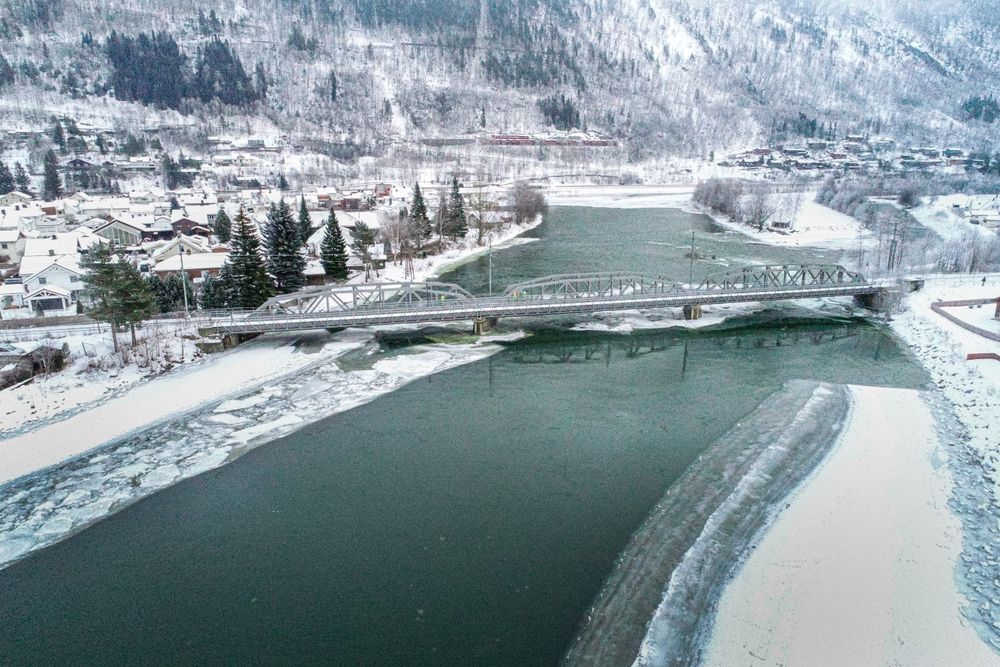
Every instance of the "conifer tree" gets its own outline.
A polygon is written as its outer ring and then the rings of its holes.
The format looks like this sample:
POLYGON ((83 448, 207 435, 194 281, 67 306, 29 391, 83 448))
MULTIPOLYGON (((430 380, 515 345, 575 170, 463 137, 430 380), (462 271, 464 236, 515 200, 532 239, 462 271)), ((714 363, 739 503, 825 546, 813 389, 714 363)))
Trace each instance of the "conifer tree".
POLYGON ((433 230, 428 217, 426 204, 418 183, 415 183, 411 209, 411 217, 418 232, 421 238, 429 238, 433 230))
POLYGON ((2 161, 0 161, 0 195, 7 194, 13 191, 16 187, 14 177, 8 166, 2 161))
MULTIPOLYGON (((227 308, 229 302, 226 283, 221 273, 219 277, 210 275, 206 277, 202 283, 198 298, 199 305, 204 310, 214 310, 227 308)), ((223 267, 223 272, 228 274, 228 264, 223 267)))
POLYGON ((85 276, 86 290, 90 303, 88 311, 94 318, 110 323, 115 350, 118 351, 117 328, 125 323, 130 326, 133 346, 136 342, 135 327, 150 317, 156 305, 155 297, 148 284, 136 267, 126 260, 122 253, 117 253, 108 244, 97 244, 83 261, 83 268, 87 269, 85 276))
POLYGON ((59 199, 63 194, 63 188, 61 179, 59 173, 59 164, 58 159, 54 151, 50 150, 45 154, 44 161, 44 171, 43 190, 44 198, 48 201, 59 199))
POLYGON ((231 280, 228 292, 230 308, 256 308, 273 295, 273 285, 268 275, 261 252, 261 242, 256 229, 242 207, 233 221, 233 227, 229 260, 223 268, 223 272, 231 280))
MULTIPOLYGON (((117 266, 119 272, 116 299, 122 321, 128 324, 130 328, 132 346, 136 345, 136 326, 148 319, 154 313, 156 306, 156 300, 146 281, 135 265, 120 256, 117 266)), ((186 277, 182 276, 181 281, 186 277)))
POLYGON ((14 175, 14 179, 17 190, 25 194, 31 194, 30 179, 26 171, 20 162, 15 162, 14 175))
POLYGON ((232 223, 224 209, 220 208, 215 219, 213 230, 220 243, 228 243, 232 236, 232 223))
POLYGON ((277 186, 279 190, 284 191, 289 190, 289 185, 287 180, 284 174, 280 172, 277 186))
POLYGON ((98 243, 83 260, 81 264, 86 271, 84 281, 86 285, 85 291, 89 305, 86 311, 95 319, 109 323, 112 336, 114 350, 118 352, 119 346, 117 336, 117 328, 121 321, 115 305, 115 299, 117 280, 117 273, 115 267, 116 259, 109 245, 98 243))
POLYGON ((51 137, 54 143, 58 146, 61 151, 65 152, 66 148, 66 139, 64 130, 58 118, 53 118, 53 127, 51 133, 51 137))
POLYGON ((312 224, 303 195, 300 200, 300 203, 298 215, 298 221, 301 245, 305 245, 312 234, 312 224))
POLYGON ((277 293, 281 294, 293 292, 305 285, 304 271, 306 262, 300 250, 302 244, 300 230, 287 203, 283 199, 277 204, 272 204, 267 216, 268 220, 264 233, 268 254, 268 271, 273 280, 277 293))
POLYGON ((374 245, 376 239, 374 230, 368 227, 365 223, 358 221, 350 232, 351 236, 351 247, 355 254, 362 259, 365 266, 367 281, 372 261, 370 247, 374 245))
POLYGON ((460 192, 460 184, 457 177, 453 177, 452 185, 448 203, 448 216, 446 233, 453 238, 463 237, 467 234, 468 230, 463 198, 460 192))
POLYGON ((348 276, 347 262, 348 260, 345 241, 334 211, 331 210, 328 217, 322 242, 320 248, 320 260, 326 274, 330 278, 336 281, 346 280, 348 276))

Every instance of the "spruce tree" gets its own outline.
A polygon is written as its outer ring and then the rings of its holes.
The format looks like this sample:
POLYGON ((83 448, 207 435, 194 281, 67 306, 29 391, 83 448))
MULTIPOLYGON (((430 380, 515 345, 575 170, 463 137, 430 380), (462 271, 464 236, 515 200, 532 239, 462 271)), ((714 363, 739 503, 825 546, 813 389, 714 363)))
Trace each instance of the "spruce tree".
POLYGON ((280 172, 277 186, 279 190, 284 191, 289 190, 289 185, 287 180, 284 174, 280 172))
POLYGON ((268 220, 264 233, 268 254, 268 271, 273 280, 277 293, 282 294, 296 291, 305 285, 304 271, 306 263, 300 249, 302 244, 300 230, 286 202, 282 199, 278 204, 272 204, 267 216, 268 220))
POLYGON ((331 210, 328 217, 322 242, 320 248, 320 260, 326 275, 336 281, 342 281, 347 279, 348 275, 347 263, 348 259, 345 241, 334 211, 331 210))
POLYGON ((154 295, 139 270, 121 255, 117 264, 118 275, 116 296, 117 306, 120 310, 122 321, 128 324, 130 328, 132 345, 136 345, 136 326, 147 320, 154 312, 156 308, 156 301, 154 295))
MULTIPOLYGON (((201 309, 206 310, 215 310, 227 308, 229 301, 226 283, 222 276, 218 277, 210 275, 203 280, 198 296, 198 301, 201 309)), ((228 264, 222 270, 228 274, 228 264)))
POLYGON ((51 137, 54 143, 58 146, 61 151, 65 152, 66 148, 66 139, 63 127, 58 118, 53 118, 53 128, 51 132, 51 137))
POLYGON ((96 319, 110 324, 114 350, 118 352, 117 328, 121 321, 119 312, 115 305, 117 278, 116 264, 117 260, 108 244, 97 243, 80 264, 86 271, 84 276, 85 292, 89 304, 86 309, 89 314, 96 319))
POLYGON ((371 255, 369 248, 375 244, 376 239, 374 230, 368 227, 365 223, 358 221, 350 232, 351 236, 351 247, 357 256, 361 258, 364 263, 366 272, 366 281, 367 281, 372 262, 371 255))
POLYGON ((411 215, 415 226, 421 238, 429 238, 433 230, 428 217, 426 204, 418 182, 414 187, 414 192, 412 200, 411 215))
POLYGON ((220 243, 228 243, 232 236, 232 223, 224 209, 220 208, 215 219, 213 230, 220 243))
POLYGON ((448 216, 446 233, 453 238, 463 237, 467 234, 468 230, 463 198, 460 192, 460 184, 457 177, 453 177, 453 181, 448 203, 448 216))
POLYGON ((52 201, 61 198, 63 194, 63 188, 59 172, 59 164, 58 159, 54 151, 50 150, 45 154, 44 161, 44 171, 43 190, 44 198, 48 201, 52 201))
POLYGON ((268 275, 261 253, 261 241, 254 226, 246 215, 245 210, 241 207, 233 222, 230 257, 223 270, 230 280, 229 293, 229 307, 251 309, 259 306, 273 294, 273 285, 268 275))
POLYGON ((301 245, 305 245, 312 234, 312 223, 303 195, 300 200, 300 203, 298 215, 298 221, 301 245))
POLYGON ((2 161, 0 161, 0 195, 7 194, 13 191, 16 186, 14 177, 8 166, 2 161))
POLYGON ((30 179, 26 171, 20 162, 15 162, 14 175, 14 179, 17 190, 25 194, 31 195, 30 179))

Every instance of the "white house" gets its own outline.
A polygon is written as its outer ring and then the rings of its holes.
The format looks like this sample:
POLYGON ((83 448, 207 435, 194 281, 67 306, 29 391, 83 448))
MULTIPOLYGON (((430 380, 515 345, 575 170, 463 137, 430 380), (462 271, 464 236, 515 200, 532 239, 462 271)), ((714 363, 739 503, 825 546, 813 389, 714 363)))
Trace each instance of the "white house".
MULTIPOLYGON (((230 254, 226 252, 202 252, 189 254, 185 253, 183 257, 183 270, 191 279, 196 280, 209 275, 218 275, 222 268, 228 260, 230 254)), ((178 253, 172 256, 157 262, 154 268, 154 272, 161 277, 165 278, 181 271, 182 256, 178 253)))
POLYGON ((51 262, 27 276, 21 275, 24 286, 29 295, 43 288, 57 288, 64 291, 71 302, 75 302, 79 294, 84 288, 83 271, 73 259, 68 257, 63 257, 51 262))
POLYGON ((16 190, 0 196, 0 206, 23 206, 31 202, 32 198, 28 195, 22 192, 16 190))
POLYGON ((202 244, 197 237, 193 237, 181 235, 176 238, 157 248, 151 253, 151 257, 156 263, 178 255, 182 250, 191 255, 210 252, 210 249, 202 244))
POLYGON ((17 229, 4 229, 0 231, 0 266, 5 265, 15 265, 19 263, 24 254, 26 240, 22 233, 17 229))

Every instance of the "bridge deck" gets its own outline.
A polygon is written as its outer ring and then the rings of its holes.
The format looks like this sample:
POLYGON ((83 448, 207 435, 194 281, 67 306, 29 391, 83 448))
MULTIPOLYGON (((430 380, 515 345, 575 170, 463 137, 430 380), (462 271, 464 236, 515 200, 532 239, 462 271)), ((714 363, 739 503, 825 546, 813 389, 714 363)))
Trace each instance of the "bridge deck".
POLYGON ((684 306, 690 304, 703 305, 871 294, 879 290, 881 285, 855 282, 825 286, 719 290, 678 290, 659 293, 599 297, 519 298, 512 296, 453 299, 438 302, 432 301, 397 303, 382 303, 334 311, 293 313, 256 313, 216 320, 202 328, 203 332, 213 334, 243 334, 327 328, 356 327, 397 324, 470 320, 477 318, 537 317, 542 316, 684 306))

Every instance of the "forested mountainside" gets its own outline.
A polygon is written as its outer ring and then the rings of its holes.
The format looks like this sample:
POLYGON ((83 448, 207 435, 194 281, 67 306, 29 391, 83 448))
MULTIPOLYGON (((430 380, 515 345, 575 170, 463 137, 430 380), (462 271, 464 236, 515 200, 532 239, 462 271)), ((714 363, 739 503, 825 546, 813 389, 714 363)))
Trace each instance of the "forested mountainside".
POLYGON ((340 146, 346 157, 375 153, 390 145, 477 133, 529 133, 579 129, 615 138, 633 160, 656 155, 696 157, 794 136, 888 135, 912 143, 950 143, 976 149, 991 147, 998 127, 995 98, 1000 78, 1000 2, 996 0, 728 0, 279 0, 219 0, 196 9, 187 0, 6 0, 0 23, 0 114, 9 126, 41 125, 57 114, 71 113, 77 120, 115 128, 159 125, 188 126, 195 135, 269 130, 340 146))

